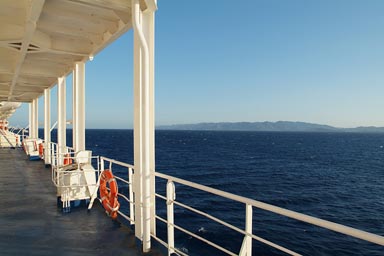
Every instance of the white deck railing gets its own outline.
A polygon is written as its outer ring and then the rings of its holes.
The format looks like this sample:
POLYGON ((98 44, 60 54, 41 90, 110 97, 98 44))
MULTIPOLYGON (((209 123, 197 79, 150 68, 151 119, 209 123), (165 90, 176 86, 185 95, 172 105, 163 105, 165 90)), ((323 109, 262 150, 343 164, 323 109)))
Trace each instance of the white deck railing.
MULTIPOLYGON (((252 241, 255 240, 291 255, 300 255, 300 254, 261 237, 252 233, 253 222, 252 215, 254 207, 260 209, 283 216, 350 236, 383 246, 384 246, 384 237, 350 227, 314 217, 289 210, 255 200, 233 194, 168 175, 156 172, 155 177, 166 181, 166 196, 156 193, 156 197, 165 201, 166 205, 167 218, 165 219, 156 214, 155 219, 167 225, 167 242, 153 234, 153 238, 168 248, 168 255, 175 253, 179 255, 188 255, 174 246, 175 244, 174 230, 176 229, 209 245, 229 255, 252 255, 252 241), (243 229, 237 227, 209 214, 194 208, 186 204, 176 201, 176 190, 175 183, 179 184, 215 195, 230 200, 243 204, 245 211, 245 228, 243 229), (174 207, 175 205, 220 224, 242 235, 244 238, 239 252, 233 252, 174 223, 174 207)), ((107 169, 111 170, 117 180, 127 186, 128 190, 128 194, 123 194, 119 188, 119 200, 124 200, 129 206, 126 213, 119 209, 118 214, 130 222, 133 226, 135 222, 134 209, 135 205, 133 193, 133 178, 134 166, 129 164, 105 157, 99 157, 100 167, 100 171, 107 169), (113 172, 116 166, 127 170, 127 177, 121 177, 117 175, 117 171, 113 172)), ((56 164, 58 158, 56 154, 57 147, 57 143, 51 143, 51 163, 56 164)), ((73 155, 73 149, 68 147, 67 152, 73 155)))
MULTIPOLYGON (((384 246, 384 237, 353 228, 317 218, 254 200, 188 181, 160 173, 156 172, 154 177, 167 181, 166 190, 166 195, 156 194, 156 197, 164 200, 167 206, 167 220, 157 215, 155 217, 157 220, 167 224, 167 242, 153 234, 152 237, 166 247, 169 255, 173 253, 181 255, 187 255, 186 253, 176 248, 175 245, 174 230, 176 229, 189 235, 229 255, 252 255, 252 241, 255 240, 265 244, 290 255, 300 255, 300 254, 263 238, 252 233, 253 222, 252 217, 253 208, 261 209, 283 216, 334 231, 370 242, 384 246), (209 214, 182 203, 175 200, 176 196, 175 183, 176 183, 215 195, 244 204, 246 214, 245 219, 245 228, 241 229, 209 214), (243 235, 244 237, 240 252, 232 252, 225 248, 194 233, 174 223, 174 204, 229 228, 243 235)), ((127 169, 128 173, 128 181, 121 177, 116 176, 117 172, 114 172, 115 177, 129 186, 129 196, 119 193, 120 197, 130 204, 129 214, 119 211, 120 215, 134 224, 134 215, 133 180, 133 172, 134 166, 119 161, 104 157, 100 157, 101 166, 101 170, 106 169, 113 170, 113 166, 117 165, 127 169), (107 169, 104 165, 108 166, 107 169)))
POLYGON ((358 238, 366 241, 384 246, 384 237, 353 228, 292 211, 251 199, 243 197, 195 183, 160 173, 155 173, 156 177, 167 180, 166 188, 167 194, 166 196, 156 194, 157 197, 166 200, 167 206, 167 220, 156 215, 157 219, 167 224, 168 228, 168 243, 164 242, 168 245, 169 253, 176 252, 182 255, 186 254, 174 247, 174 239, 173 234, 175 228, 195 238, 207 243, 216 248, 230 255, 252 255, 252 240, 256 240, 291 255, 301 255, 297 253, 251 233, 253 224, 252 217, 252 212, 253 208, 258 208, 307 223, 350 236, 358 238), (243 203, 246 211, 245 229, 238 228, 228 223, 208 214, 181 203, 175 200, 176 194, 174 183, 178 183, 195 189, 203 191, 228 199, 238 202, 243 203), (239 253, 231 252, 224 248, 174 224, 173 219, 174 214, 173 209, 174 204, 184 208, 225 226, 244 235, 244 239, 239 253))

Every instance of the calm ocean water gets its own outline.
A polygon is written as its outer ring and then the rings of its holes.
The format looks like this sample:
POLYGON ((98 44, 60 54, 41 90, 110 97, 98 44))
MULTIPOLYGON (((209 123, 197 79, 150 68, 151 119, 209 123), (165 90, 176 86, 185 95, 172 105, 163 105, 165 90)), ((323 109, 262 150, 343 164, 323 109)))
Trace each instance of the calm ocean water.
MULTIPOLYGON (((268 203, 285 208, 378 234, 384 236, 384 134, 330 133, 210 132, 206 131, 156 131, 156 170, 160 172, 268 203)), ((263 238, 305 255, 384 255, 384 248, 330 231, 285 218, 265 211, 254 209, 253 217, 254 221, 253 233, 263 238)), ((245 212, 243 205, 235 203, 199 191, 176 185, 177 201, 185 203, 239 227, 243 229, 245 212)), ((93 151, 94 155, 100 155, 133 164, 133 132, 129 130, 87 130, 86 135, 87 148, 93 151)), ((228 249, 238 253, 243 238, 234 232, 180 208, 175 206, 175 223, 195 233, 212 240, 228 249)), ((221 253, 208 247, 187 235, 176 232, 176 246, 192 255, 222 255, 221 253)), ((254 242, 254 255, 286 255, 267 246, 254 242)), ((159 199, 156 206, 159 216, 166 217, 165 202, 159 199)), ((166 240, 166 226, 159 222, 157 233, 166 240)), ((158 193, 165 194, 165 182, 160 181, 156 183, 158 193)), ((68 145, 71 145, 71 132, 68 130, 68 145)), ((126 175, 123 171, 117 170, 122 176, 126 175)))

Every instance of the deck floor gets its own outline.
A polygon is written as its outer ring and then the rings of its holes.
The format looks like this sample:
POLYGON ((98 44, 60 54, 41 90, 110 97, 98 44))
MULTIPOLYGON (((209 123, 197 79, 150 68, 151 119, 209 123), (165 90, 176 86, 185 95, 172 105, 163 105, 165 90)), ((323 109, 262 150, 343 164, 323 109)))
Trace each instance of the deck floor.
POLYGON ((73 209, 71 213, 64 214, 57 208, 56 189, 51 181, 51 168, 45 168, 41 161, 33 162, 29 161, 22 149, 6 149, 2 148, 0 154, 0 255, 141 255, 135 244, 135 238, 133 232, 129 228, 111 220, 105 214, 99 203, 95 203, 93 209, 89 212, 84 208, 73 209))

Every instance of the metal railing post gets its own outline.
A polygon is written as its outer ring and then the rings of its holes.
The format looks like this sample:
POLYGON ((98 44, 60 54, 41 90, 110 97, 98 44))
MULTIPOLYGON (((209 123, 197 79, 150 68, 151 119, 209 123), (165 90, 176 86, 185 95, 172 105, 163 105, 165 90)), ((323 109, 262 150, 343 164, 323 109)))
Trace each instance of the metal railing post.
POLYGON ((246 234, 243 241, 239 255, 242 256, 251 256, 252 254, 252 233, 253 219, 252 221, 253 215, 252 217, 253 213, 252 205, 248 204, 246 204, 246 211, 245 230, 246 234))
POLYGON ((135 216, 134 211, 134 201, 133 184, 132 185, 133 177, 133 172, 132 168, 128 168, 128 173, 129 191, 130 209, 130 220, 131 218, 130 224, 133 225, 134 225, 135 216))
POLYGON ((250 256, 252 255, 252 236, 253 218, 253 210, 252 205, 248 204, 246 206, 246 224, 245 231, 247 232, 246 241, 247 255, 250 256))
POLYGON ((104 171, 104 160, 105 159, 101 158, 100 163, 100 170, 101 172, 104 171))
POLYGON ((174 248, 174 201, 176 198, 175 190, 175 186, 173 182, 168 180, 166 189, 167 197, 167 221, 168 245, 168 254, 169 256, 173 253, 175 252, 173 248, 174 248))

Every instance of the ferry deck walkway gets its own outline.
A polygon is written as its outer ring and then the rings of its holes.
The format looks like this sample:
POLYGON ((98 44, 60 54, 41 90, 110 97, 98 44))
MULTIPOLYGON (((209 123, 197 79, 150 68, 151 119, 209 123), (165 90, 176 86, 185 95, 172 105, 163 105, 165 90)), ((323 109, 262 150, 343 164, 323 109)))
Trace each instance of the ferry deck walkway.
MULTIPOLYGON (((64 214, 57 208, 56 189, 51 180, 51 168, 45 168, 41 161, 35 162, 29 161, 22 149, 10 149, 0 148, 0 255, 141 255, 135 244, 135 237, 133 231, 129 228, 111 220, 105 214, 100 204, 95 202, 93 209, 89 212, 83 207, 72 209, 71 213, 64 214)), ((160 255, 155 252, 149 255, 160 255)))

